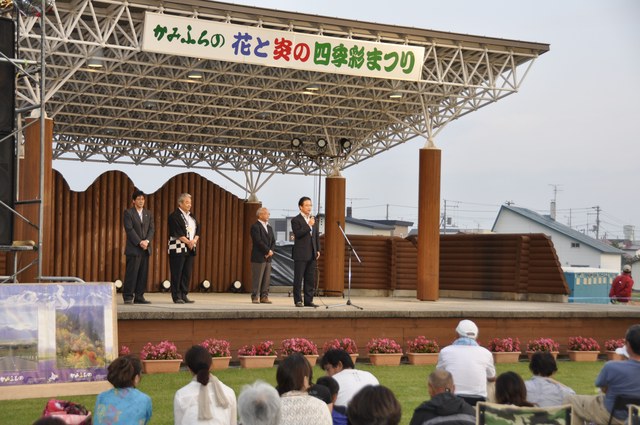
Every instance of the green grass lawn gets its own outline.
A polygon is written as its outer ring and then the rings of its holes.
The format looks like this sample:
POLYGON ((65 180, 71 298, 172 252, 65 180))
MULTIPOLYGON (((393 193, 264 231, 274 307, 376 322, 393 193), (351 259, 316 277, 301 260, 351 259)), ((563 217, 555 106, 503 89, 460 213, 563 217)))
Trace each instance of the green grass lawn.
MULTIPOLYGON (((379 367, 358 363, 356 368, 372 372, 379 379, 380 383, 392 389, 402 405, 402 425, 408 424, 415 408, 429 397, 426 388, 426 378, 435 366, 422 366, 402 365, 398 367, 379 367)), ((150 423, 156 425, 173 425, 173 396, 175 391, 187 383, 191 376, 186 370, 173 374, 144 375, 139 389, 150 395, 153 401, 153 416, 150 423)), ((554 377, 574 389, 578 394, 595 394, 596 390, 593 383, 604 362, 600 361, 593 363, 578 363, 559 360, 559 373, 554 377)), ((8 425, 29 425, 39 417, 48 399, 43 398, 9 401, 0 401, 0 423, 8 425)), ((262 369, 242 369, 233 367, 227 370, 217 372, 216 376, 223 382, 235 390, 237 396, 242 386, 260 379, 275 385, 275 376, 276 368, 262 369)), ((517 372, 525 379, 529 379, 531 375, 528 369, 528 361, 509 364, 497 364, 498 374, 510 370, 517 372)), ((92 411, 95 403, 95 394, 86 396, 58 397, 83 404, 92 411)), ((314 370, 314 379, 325 373, 317 366, 314 370)), ((10 391, 10 387, 3 387, 1 391, 10 391)))

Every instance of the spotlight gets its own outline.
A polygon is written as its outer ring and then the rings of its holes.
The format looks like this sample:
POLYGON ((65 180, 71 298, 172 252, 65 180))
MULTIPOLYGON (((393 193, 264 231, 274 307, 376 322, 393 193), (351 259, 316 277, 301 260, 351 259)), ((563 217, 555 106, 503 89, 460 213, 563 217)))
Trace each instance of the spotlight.
POLYGON ((398 99, 403 97, 403 94, 399 92, 392 92, 389 94, 389 98, 394 99, 398 99))
POLYGON ((314 91, 318 91, 320 88, 320 86, 316 84, 310 84, 306 86, 305 90, 313 92, 314 91))
POLYGON ((291 140, 291 146, 296 149, 300 148, 302 144, 302 140, 296 137, 291 140))
POLYGON ((348 151, 351 149, 352 145, 351 141, 349 139, 345 138, 341 138, 339 141, 341 147, 343 151, 348 151))
POLYGON ((170 280, 165 279, 161 284, 161 288, 162 292, 168 292, 171 288, 171 284, 170 280))
POLYGON ((195 70, 190 70, 187 75, 187 78, 192 79, 201 79, 203 78, 203 74, 201 71, 195 70))
POLYGON ((200 284, 200 291, 203 292, 207 292, 209 291, 211 287, 211 283, 210 281, 205 279, 200 284))
POLYGON ((234 293, 241 293, 242 291, 242 284, 240 281, 236 280, 231 284, 230 291, 234 293))
POLYGON ((121 292, 123 287, 123 283, 122 280, 118 279, 117 278, 114 282, 114 286, 115 286, 117 292, 121 292))
POLYGON ((321 138, 319 139, 318 139, 316 143, 318 148, 320 149, 324 149, 327 145, 327 141, 325 139, 321 138))
POLYGON ((104 65, 104 55, 103 50, 102 48, 98 48, 93 52, 93 56, 87 59, 87 66, 90 68, 102 68, 104 65))

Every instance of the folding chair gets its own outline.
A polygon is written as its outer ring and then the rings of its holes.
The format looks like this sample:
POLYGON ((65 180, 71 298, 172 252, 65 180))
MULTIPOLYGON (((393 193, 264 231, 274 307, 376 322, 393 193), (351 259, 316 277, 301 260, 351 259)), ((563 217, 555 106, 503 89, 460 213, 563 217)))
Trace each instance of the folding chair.
POLYGON ((515 424, 546 424, 571 425, 571 405, 554 406, 542 408, 538 407, 522 407, 484 402, 479 402, 476 406, 476 424, 480 425, 515 424))
POLYGON ((626 411, 629 405, 640 405, 640 396, 632 395, 618 395, 615 399, 613 408, 611 412, 609 420, 608 425, 611 425, 615 411, 626 411))
POLYGON ((629 425, 640 425, 640 405, 629 405, 629 417, 628 421, 629 425))

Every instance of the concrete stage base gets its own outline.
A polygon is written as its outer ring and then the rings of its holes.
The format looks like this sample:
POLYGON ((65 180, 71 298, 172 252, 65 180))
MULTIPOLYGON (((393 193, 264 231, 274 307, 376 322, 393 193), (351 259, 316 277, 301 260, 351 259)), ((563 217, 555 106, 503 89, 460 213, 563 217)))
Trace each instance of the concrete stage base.
POLYGON ((494 337, 518 337, 524 352, 528 340, 543 337, 552 338, 560 343, 560 352, 565 354, 568 338, 572 336, 594 337, 602 346, 607 339, 623 337, 628 325, 640 323, 640 305, 583 304, 569 303, 443 298, 434 302, 422 301, 409 297, 382 297, 362 296, 352 293, 351 303, 364 308, 360 310, 351 306, 325 307, 344 303, 345 299, 333 297, 315 297, 318 308, 296 308, 289 294, 274 292, 269 296, 273 304, 251 304, 250 294, 210 293, 189 293, 195 304, 173 304, 169 293, 151 293, 144 296, 153 303, 146 305, 124 305, 118 293, 118 331, 119 345, 128 345, 133 352, 138 352, 147 341, 156 342, 167 339, 173 341, 183 354, 190 346, 209 338, 225 339, 231 342, 233 359, 237 361, 237 351, 241 346, 272 339, 278 348, 283 338, 304 337, 316 343, 320 350, 326 341, 336 338, 350 337, 356 341, 361 358, 367 358, 366 344, 373 337, 391 337, 406 348, 406 341, 420 335, 436 339, 441 346, 447 346, 456 336, 454 329, 462 318, 474 320, 480 328, 479 341, 484 346, 494 337))

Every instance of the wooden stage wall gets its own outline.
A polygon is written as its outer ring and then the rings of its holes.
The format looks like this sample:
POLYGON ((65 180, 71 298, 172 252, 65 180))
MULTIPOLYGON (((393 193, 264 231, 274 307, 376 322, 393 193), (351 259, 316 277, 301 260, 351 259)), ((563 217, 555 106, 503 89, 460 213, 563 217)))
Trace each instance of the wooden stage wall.
MULTIPOLYGON (((54 172, 55 196, 53 202, 53 249, 44 254, 51 256, 52 269, 42 273, 49 275, 76 276, 86 281, 112 281, 124 278, 125 270, 124 250, 126 237, 123 228, 123 211, 130 206, 134 185, 127 175, 119 171, 111 171, 101 175, 84 193, 71 191, 61 174, 54 172)), ((149 269, 148 291, 158 291, 163 280, 170 279, 167 245, 168 239, 167 216, 177 208, 177 199, 181 193, 186 192, 192 194, 193 204, 192 212, 201 225, 201 236, 191 282, 193 289, 204 279, 211 280, 213 291, 226 291, 232 282, 242 275, 243 248, 241 243, 243 235, 244 201, 195 173, 183 173, 172 178, 156 192, 146 196, 146 206, 154 215, 155 235, 152 241, 152 252, 149 269)))

